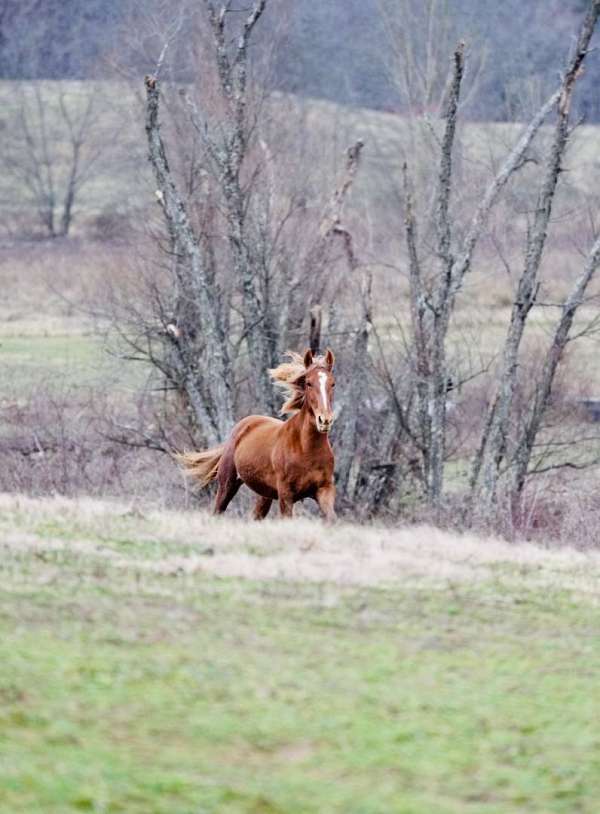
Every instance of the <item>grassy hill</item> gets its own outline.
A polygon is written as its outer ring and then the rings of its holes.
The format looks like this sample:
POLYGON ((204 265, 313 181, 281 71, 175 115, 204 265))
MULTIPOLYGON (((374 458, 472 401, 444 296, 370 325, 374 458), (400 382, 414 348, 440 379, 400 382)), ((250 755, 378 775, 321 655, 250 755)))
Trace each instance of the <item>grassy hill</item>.
POLYGON ((123 504, 1 496, 0 501, 0 812, 61 814, 85 811, 136 814, 262 813, 427 814, 596 811, 600 791, 600 741, 596 726, 600 681, 600 559, 597 554, 502 544, 428 529, 330 528, 307 520, 257 525, 194 514, 161 513, 123 504))
MULTIPOLYGON (((50 161, 56 171, 56 188, 59 192, 69 165, 69 130, 60 106, 63 102, 70 117, 78 124, 91 96, 93 100, 91 119, 93 123, 85 139, 82 153, 85 160, 87 146, 93 144, 94 167, 80 194, 78 207, 80 224, 103 211, 125 215, 155 204, 146 158, 147 151, 144 124, 143 80, 141 75, 138 84, 115 81, 0 81, 0 125, 6 136, 5 147, 22 140, 23 126, 20 122, 24 110, 34 147, 41 157, 40 109, 41 105, 50 161)), ((426 115, 414 121, 403 115, 274 92, 262 119, 272 128, 273 144, 280 151, 282 136, 287 147, 294 148, 285 159, 293 161, 297 149, 327 184, 331 183, 332 170, 343 165, 343 151, 360 137, 364 140, 363 169, 358 175, 354 200, 362 212, 371 209, 381 215, 387 207, 397 208, 402 164, 406 157, 414 173, 422 160, 416 153, 425 137, 430 138, 444 124, 426 115)), ((523 124, 464 121, 461 126, 457 143, 458 173, 463 167, 485 174, 491 172, 522 131, 523 124)), ((569 186, 573 193, 592 195, 598 187, 600 126, 586 125, 578 127, 573 137, 575 158, 568 167, 569 186)), ((0 204, 3 211, 26 211, 31 204, 21 182, 5 171, 0 179, 0 204)), ((162 115, 167 122, 170 114, 166 107, 162 115)), ((459 174, 458 185, 465 179, 459 174)))

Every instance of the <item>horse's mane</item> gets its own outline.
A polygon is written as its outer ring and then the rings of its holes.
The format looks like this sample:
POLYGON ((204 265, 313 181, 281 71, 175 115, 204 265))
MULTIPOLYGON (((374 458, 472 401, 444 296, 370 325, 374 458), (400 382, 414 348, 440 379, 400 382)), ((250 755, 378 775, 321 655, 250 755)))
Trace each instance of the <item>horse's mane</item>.
MULTIPOLYGON (((296 413, 301 410, 304 402, 304 378, 307 371, 302 355, 289 350, 285 355, 290 360, 281 364, 278 367, 268 370, 277 387, 282 389, 286 399, 280 410, 281 415, 296 413)), ((324 364, 324 357, 315 357, 313 364, 317 366, 324 364)))

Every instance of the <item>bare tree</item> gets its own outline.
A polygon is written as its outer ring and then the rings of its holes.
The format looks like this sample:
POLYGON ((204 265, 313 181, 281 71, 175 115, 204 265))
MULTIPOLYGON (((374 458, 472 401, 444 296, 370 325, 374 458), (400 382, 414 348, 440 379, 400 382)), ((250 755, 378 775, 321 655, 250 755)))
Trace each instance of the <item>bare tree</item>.
POLYGON ((84 188, 95 176, 99 160, 109 143, 108 135, 101 124, 102 118, 106 111, 98 88, 87 82, 65 82, 51 83, 35 81, 28 83, 16 83, 13 89, 2 159, 5 179, 11 180, 10 196, 34 206, 39 222, 48 237, 67 236, 73 223, 80 194, 84 188))
POLYGON ((578 309, 584 303, 586 292, 600 265, 600 235, 591 248, 581 273, 561 307, 561 313, 555 325, 550 345, 545 356, 541 372, 535 388, 535 396, 521 428, 512 460, 512 474, 511 495, 514 508, 521 495, 529 469, 533 451, 551 395, 558 367, 568 343, 574 338, 571 334, 572 325, 578 309))
MULTIPOLYGON (((423 487, 428 503, 439 515, 444 501, 444 468, 447 455, 449 426, 447 411, 448 391, 457 385, 456 373, 448 358, 448 340, 455 307, 490 217, 508 183, 529 159, 529 151, 546 118, 557 104, 559 117, 554 142, 545 166, 545 174, 527 255, 526 270, 513 311, 506 359, 499 376, 499 392, 512 393, 514 389, 515 359, 520 340, 519 320, 527 313, 535 296, 535 282, 549 220, 551 204, 568 134, 568 114, 571 94, 597 20, 598 3, 594 1, 583 24, 576 48, 559 87, 542 105, 508 153, 483 191, 473 212, 466 220, 457 205, 455 161, 457 127, 465 64, 465 49, 462 43, 454 51, 449 81, 445 87, 441 135, 435 137, 438 167, 432 196, 424 195, 426 204, 417 208, 411 178, 411 167, 405 162, 403 189, 407 265, 409 285, 411 340, 405 348, 412 386, 400 398, 397 386, 398 377, 389 372, 388 351, 379 342, 376 355, 382 362, 387 384, 388 414, 395 414, 394 430, 403 436, 406 456, 423 487)), ((500 427, 492 460, 496 460, 505 440, 506 419, 499 416, 511 406, 509 397, 499 414, 493 406, 484 428, 484 447, 489 444, 490 427, 500 427)), ((474 462, 474 482, 478 480, 482 453, 481 449, 474 462)), ((517 445, 519 449, 531 448, 531 439, 517 445)), ((533 417, 529 424, 540 426, 533 417)), ((547 404, 547 396, 539 402, 547 404)))
MULTIPOLYGON (((209 41, 201 41, 202 83, 184 87, 162 79, 169 53, 164 48, 155 73, 146 78, 146 131, 163 227, 155 232, 162 251, 158 274, 146 273, 145 297, 128 304, 131 319, 119 323, 131 357, 149 362, 166 388, 182 399, 198 442, 218 443, 226 434, 236 416, 251 409, 272 412, 277 408, 263 375, 288 345, 297 346, 304 336, 315 348, 323 337, 338 336, 339 363, 362 373, 349 381, 338 424, 340 494, 369 514, 397 501, 399 477, 413 478, 439 517, 445 501, 444 467, 455 440, 448 414, 448 393, 474 374, 457 369, 449 349, 454 313, 490 218, 507 187, 530 162, 532 146, 546 120, 557 104, 559 121, 543 174, 541 193, 525 265, 529 274, 513 313, 526 315, 535 296, 535 281, 568 132, 568 110, 572 89, 596 22, 599 0, 594 1, 564 77, 506 152, 468 214, 456 172, 457 138, 465 64, 465 46, 461 43, 453 53, 449 80, 444 86, 440 117, 428 123, 437 157, 432 189, 415 186, 410 162, 403 164, 402 189, 410 311, 410 335, 402 335, 404 361, 395 358, 378 324, 370 270, 356 245, 355 223, 344 209, 360 161, 362 141, 347 152, 345 168, 330 200, 320 200, 308 210, 305 188, 289 184, 289 155, 277 150, 282 128, 253 72, 252 47, 267 2, 257 0, 249 9, 204 4, 209 41), (193 134, 193 147, 186 151, 186 166, 173 146, 174 132, 193 134), (341 317, 331 305, 337 294, 343 306, 341 317)), ((563 316, 522 439, 514 444, 520 455, 511 460, 516 484, 527 467, 573 316, 585 293, 586 283, 565 302, 563 316)), ((515 391, 510 361, 501 367, 500 391, 515 391)), ((593 250, 585 277, 589 283, 598 261, 593 250)), ((484 421, 484 440, 494 424, 484 421)), ((519 333, 516 319, 509 330, 519 333)))
POLYGON ((465 276, 469 272, 474 251, 482 235, 490 213, 509 179, 519 167, 532 141, 557 97, 556 93, 546 102, 527 128, 488 187, 464 232, 464 237, 457 243, 453 242, 452 224, 450 208, 453 176, 453 152, 461 84, 464 67, 464 48, 461 43, 454 53, 452 75, 449 87, 445 127, 439 149, 439 165, 434 204, 435 250, 438 269, 426 278, 416 244, 417 226, 414 218, 408 183, 405 184, 406 233, 410 271, 412 332, 416 354, 414 367, 417 377, 416 390, 424 476, 428 500, 432 506, 439 507, 443 488, 443 472, 446 444, 446 399, 451 376, 447 366, 447 337, 454 306, 465 276))
POLYGON ((243 11, 228 2, 218 7, 209 1, 191 16, 177 16, 172 22, 154 73, 145 80, 146 129, 150 159, 163 223, 154 232, 160 263, 139 273, 136 298, 124 296, 116 320, 127 358, 146 361, 163 382, 159 385, 182 399, 197 443, 215 443, 227 436, 236 415, 248 410, 275 413, 279 406, 267 372, 278 362, 283 351, 309 339, 309 314, 334 291, 338 281, 331 269, 348 263, 344 245, 349 234, 341 222, 341 212, 355 175, 362 143, 349 150, 341 180, 329 203, 317 192, 316 204, 307 207, 306 180, 294 162, 293 144, 283 147, 282 114, 270 107, 264 91, 265 74, 256 79, 257 64, 250 51, 267 4, 259 0, 243 11), (169 63, 169 49, 183 23, 199 32, 194 53, 201 82, 182 85, 162 79, 177 73, 169 63), (272 134, 272 116, 279 126, 272 134))
MULTIPOLYGON (((600 11, 600 3, 592 2, 583 24, 562 80, 557 101, 557 115, 552 142, 545 163, 533 221, 528 233, 524 268, 519 278, 498 376, 498 387, 489 409, 479 449, 474 461, 471 476, 472 502, 476 502, 478 511, 488 513, 496 499, 499 476, 508 451, 508 435, 519 364, 520 350, 527 320, 536 301, 539 285, 539 274, 554 201, 570 133, 570 114, 572 95, 584 62, 600 11)), ((572 320, 587 286, 595 271, 596 260, 594 248, 585 271, 569 299, 563 306, 563 317, 559 323, 550 354, 553 361, 548 360, 541 378, 535 387, 534 406, 515 450, 515 485, 517 492, 521 491, 532 449, 549 396, 556 368, 566 341, 572 320)))
MULTIPOLYGON (((458 15, 449 0, 377 0, 386 37, 386 72, 391 85, 397 90, 399 108, 404 115, 405 144, 402 155, 410 161, 412 179, 418 187, 426 186, 430 180, 429 168, 436 159, 440 136, 436 131, 436 122, 445 115, 452 87, 448 72, 448 56, 459 39, 466 39, 470 32, 459 28, 458 15)), ((486 62, 486 46, 478 39, 471 36, 468 51, 468 69, 461 78, 460 105, 463 110, 477 95, 486 62)), ((454 151, 454 177, 460 181, 460 149, 454 151)), ((455 143, 459 141, 460 134, 458 130, 454 134, 455 143)), ((431 201, 424 202, 426 207, 431 201)))
MULTIPOLYGON (((90 54, 83 39, 87 24, 83 15, 72 21, 68 31, 48 48, 48 30, 67 26, 68 14, 58 3, 48 7, 37 0, 5 0, 0 6, 0 60, 6 73, 15 78, 4 88, 2 174, 6 195, 15 209, 33 207, 37 221, 48 237, 65 236, 70 232, 83 188, 97 175, 100 157, 112 146, 114 133, 101 83, 61 78, 70 73, 80 77, 84 64, 89 75, 91 71, 90 54), (52 60, 64 70, 60 78, 49 80, 53 70, 52 60)), ((87 12, 91 18, 100 11, 100 3, 94 0, 87 12)))

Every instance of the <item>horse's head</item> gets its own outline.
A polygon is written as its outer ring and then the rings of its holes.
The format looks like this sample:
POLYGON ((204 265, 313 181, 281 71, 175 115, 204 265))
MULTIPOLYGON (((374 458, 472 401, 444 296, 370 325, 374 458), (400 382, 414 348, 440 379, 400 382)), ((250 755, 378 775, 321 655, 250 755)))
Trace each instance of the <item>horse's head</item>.
POLYGON ((328 433, 333 424, 334 418, 333 405, 335 381, 333 374, 334 356, 331 350, 327 350, 325 356, 315 359, 310 348, 304 355, 305 372, 304 377, 304 399, 307 408, 314 418, 316 427, 319 432, 328 433))

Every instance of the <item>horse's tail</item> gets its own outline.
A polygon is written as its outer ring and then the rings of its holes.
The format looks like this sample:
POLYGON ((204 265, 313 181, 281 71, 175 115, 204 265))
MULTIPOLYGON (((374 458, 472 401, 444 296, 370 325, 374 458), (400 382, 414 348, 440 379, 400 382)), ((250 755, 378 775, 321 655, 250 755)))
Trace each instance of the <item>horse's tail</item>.
POLYGON ((197 480, 203 488, 216 479, 220 462, 224 451, 225 445, 221 445, 204 451, 196 452, 187 452, 176 455, 176 459, 183 468, 187 475, 197 480))

